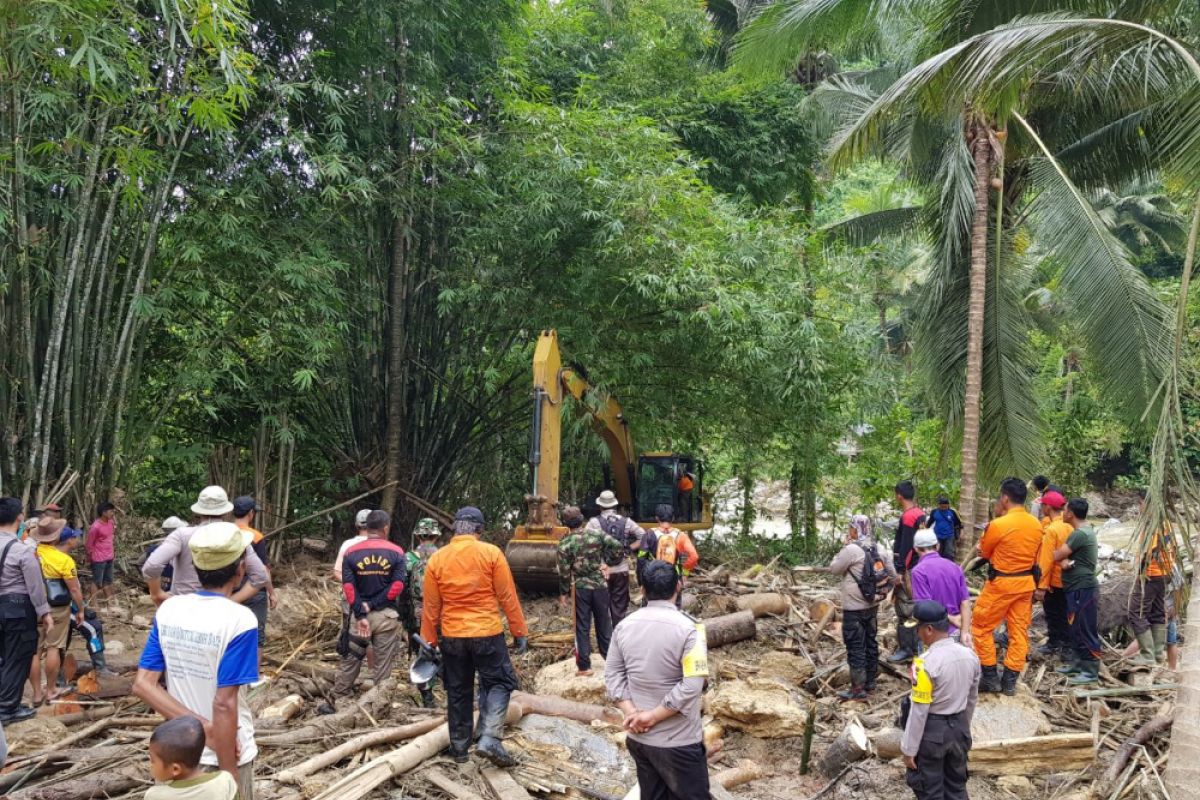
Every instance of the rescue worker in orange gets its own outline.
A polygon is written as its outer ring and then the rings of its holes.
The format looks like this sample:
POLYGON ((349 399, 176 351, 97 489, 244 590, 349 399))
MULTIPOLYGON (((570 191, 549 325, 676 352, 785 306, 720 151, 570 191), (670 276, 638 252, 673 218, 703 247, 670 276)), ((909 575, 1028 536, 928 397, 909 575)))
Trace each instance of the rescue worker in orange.
POLYGON ((501 612, 506 616, 517 656, 528 650, 528 631, 509 566, 501 550, 479 539, 485 520, 478 508, 464 507, 456 512, 451 542, 431 556, 425 568, 421 634, 436 658, 439 643, 446 695, 451 755, 457 763, 466 763, 473 730, 473 701, 475 674, 479 675, 479 717, 477 753, 503 768, 517 763, 500 743, 511 694, 519 685, 505 642, 501 612))
POLYGON ((1027 487, 1024 481, 1010 477, 1002 482, 996 518, 991 521, 977 547, 979 554, 989 561, 988 579, 975 606, 971 626, 971 637, 982 667, 980 691, 1015 695, 1017 681, 1024 667, 1028 651, 1028 629, 1031 621, 1033 596, 1042 575, 1049 572, 1053 553, 1042 546, 1043 531, 1041 522, 1026 510, 1027 487), (1001 675, 998 670, 994 632, 1002 620, 1007 623, 1008 645, 1001 675))
MULTIPOLYGON (((1061 564, 1052 560, 1050 571, 1044 572, 1034 599, 1042 602, 1048 635, 1046 643, 1039 648, 1039 653, 1047 657, 1060 656, 1068 659, 1075 655, 1068 620, 1066 593, 1064 589, 1061 564)), ((1065 544, 1073 529, 1071 525, 1063 521, 1063 510, 1066 505, 1066 498, 1058 490, 1048 489, 1042 493, 1040 502, 1043 515, 1043 550, 1056 551, 1065 544)))

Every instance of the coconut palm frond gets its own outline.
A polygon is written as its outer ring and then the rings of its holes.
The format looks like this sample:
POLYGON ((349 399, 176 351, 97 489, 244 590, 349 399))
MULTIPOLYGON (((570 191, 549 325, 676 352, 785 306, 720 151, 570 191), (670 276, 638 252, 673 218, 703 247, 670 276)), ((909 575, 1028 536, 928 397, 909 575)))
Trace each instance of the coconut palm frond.
POLYGON ((1037 193, 1030 212, 1046 254, 1061 267, 1058 289, 1073 310, 1090 356, 1096 362, 1107 392, 1118 404, 1127 420, 1134 423, 1141 419, 1157 393, 1168 354, 1169 339, 1168 314, 1150 288, 1143 274, 1130 264, 1124 248, 1109 231, 1087 197, 1072 182, 1023 116, 1013 115, 1026 135, 1042 150, 1042 157, 1030 159, 1030 180, 1037 193))
POLYGON ((901 236, 911 232, 922 222, 924 206, 902 206, 874 211, 825 225, 820 229, 833 237, 855 247, 865 246, 889 236, 901 236))

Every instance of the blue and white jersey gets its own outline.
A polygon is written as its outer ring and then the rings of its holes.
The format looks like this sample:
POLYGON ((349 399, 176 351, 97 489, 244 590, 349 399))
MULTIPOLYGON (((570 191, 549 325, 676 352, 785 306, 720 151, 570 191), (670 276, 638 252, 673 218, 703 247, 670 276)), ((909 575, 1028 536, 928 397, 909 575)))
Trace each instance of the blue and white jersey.
MULTIPOLYGON (((171 596, 159 607, 139 663, 140 668, 155 671, 166 671, 168 693, 204 720, 211 720, 213 702, 218 688, 238 686, 238 730, 239 764, 246 764, 255 758, 257 751, 254 739, 253 714, 246 700, 246 686, 258 679, 257 657, 258 641, 257 619, 252 611, 222 595, 206 591, 199 591, 192 594, 171 596)), ((217 766, 216 752, 206 747, 201 760, 201 764, 217 766)))

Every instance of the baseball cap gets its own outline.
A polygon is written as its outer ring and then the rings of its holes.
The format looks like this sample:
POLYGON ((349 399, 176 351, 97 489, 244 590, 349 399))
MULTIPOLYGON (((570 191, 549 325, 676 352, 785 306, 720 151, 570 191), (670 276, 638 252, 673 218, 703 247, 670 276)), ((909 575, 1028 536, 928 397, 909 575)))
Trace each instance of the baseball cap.
POLYGON ((940 623, 950 624, 946 608, 941 603, 931 600, 916 601, 912 614, 912 618, 905 622, 905 626, 911 628, 926 624, 938 625, 940 623))
POLYGON ((1066 503, 1066 499, 1060 492, 1047 490, 1041 497, 1041 503, 1049 508, 1058 509, 1065 507, 1066 503))
POLYGON ((937 538, 935 533, 932 529, 924 528, 917 531, 914 536, 913 546, 920 548, 932 548, 937 546, 937 538))
POLYGON ((200 526, 191 537, 188 543, 194 565, 200 570, 217 570, 234 563, 245 551, 253 541, 253 534, 240 528, 229 522, 217 522, 200 526))
POLYGON ((261 508, 252 496, 238 496, 233 502, 233 513, 235 517, 244 517, 252 511, 261 511, 261 508))
POLYGON ((355 518, 355 526, 358 528, 366 528, 368 518, 372 510, 373 509, 363 509, 358 511, 355 518))
POLYGON ((437 523, 433 518, 425 517, 418 520, 415 532, 418 537, 439 536, 440 532, 437 523))
POLYGON ((48 503, 34 513, 53 512, 61 513, 62 509, 60 505, 56 503, 48 503))
POLYGON ((945 504, 949 504, 950 501, 947 495, 939 495, 936 501, 938 505, 945 504))
POLYGON ((74 528, 68 526, 63 528, 59 538, 59 544, 64 543, 74 538, 82 537, 83 533, 80 529, 74 528))
POLYGON ((469 506, 458 509, 455 515, 455 521, 466 521, 475 523, 481 525, 485 524, 484 516, 478 508, 469 506))

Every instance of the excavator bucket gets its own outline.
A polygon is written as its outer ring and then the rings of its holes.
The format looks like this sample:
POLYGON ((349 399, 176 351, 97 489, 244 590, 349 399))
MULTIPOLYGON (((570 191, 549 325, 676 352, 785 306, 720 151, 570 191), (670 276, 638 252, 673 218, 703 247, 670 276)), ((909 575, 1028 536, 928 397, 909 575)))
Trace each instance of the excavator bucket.
POLYGON ((559 590, 558 559, 558 541, 566 532, 566 527, 555 527, 548 530, 532 530, 524 526, 519 526, 506 548, 505 555, 517 586, 526 592, 540 594, 557 594, 559 590))

